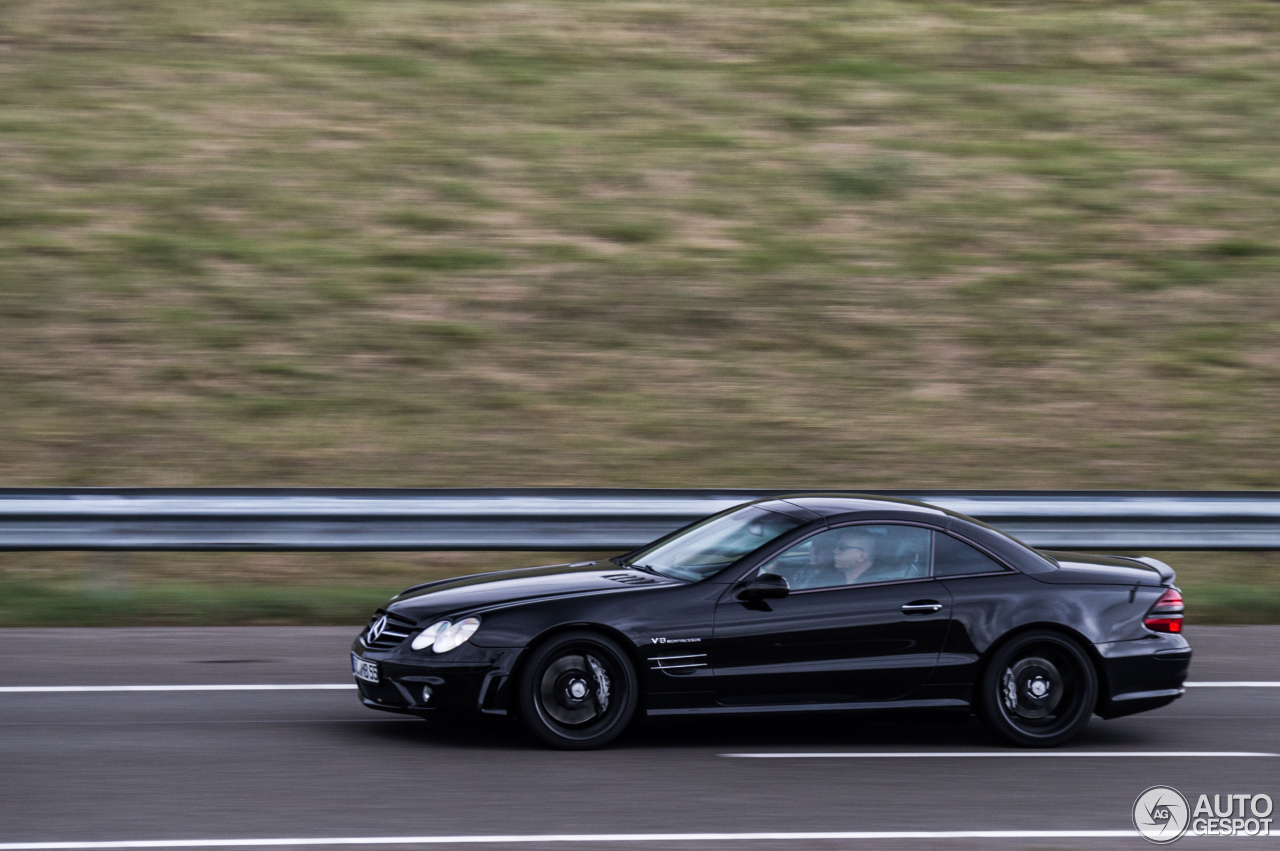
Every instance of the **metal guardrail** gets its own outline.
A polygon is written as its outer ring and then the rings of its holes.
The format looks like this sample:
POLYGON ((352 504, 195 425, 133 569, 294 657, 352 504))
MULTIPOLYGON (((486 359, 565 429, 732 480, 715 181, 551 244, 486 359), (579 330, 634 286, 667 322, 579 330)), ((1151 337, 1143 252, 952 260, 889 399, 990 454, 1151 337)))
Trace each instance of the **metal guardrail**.
MULTIPOLYGON (((546 489, 25 489, 0 491, 0 550, 458 550, 622 551, 633 548, 692 521, 749 500, 801 491, 760 490, 546 489)), ((1083 492, 896 490, 892 491, 832 491, 912 498, 975 517, 1038 547, 1085 550, 1280 550, 1280 492, 1181 492, 1115 491, 1083 492)))

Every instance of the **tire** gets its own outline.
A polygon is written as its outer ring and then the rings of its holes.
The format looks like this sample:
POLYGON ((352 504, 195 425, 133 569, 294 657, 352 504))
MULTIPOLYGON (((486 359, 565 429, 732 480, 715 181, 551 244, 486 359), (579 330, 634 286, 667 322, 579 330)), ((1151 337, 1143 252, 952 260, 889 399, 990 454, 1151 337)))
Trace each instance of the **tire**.
POLYGON ((1098 679, 1092 661, 1078 643, 1065 635, 1050 631, 1034 631, 1017 636, 999 648, 990 659, 978 687, 977 712, 987 728, 1010 744, 1023 747, 1053 747, 1066 743, 1080 734, 1092 716, 1098 694, 1098 679))
POLYGON ((517 699, 522 722, 541 741, 557 749, 582 750, 602 747, 622 734, 634 717, 638 701, 638 678, 626 653, 614 640, 593 631, 577 630, 554 636, 536 648, 519 676, 517 699))

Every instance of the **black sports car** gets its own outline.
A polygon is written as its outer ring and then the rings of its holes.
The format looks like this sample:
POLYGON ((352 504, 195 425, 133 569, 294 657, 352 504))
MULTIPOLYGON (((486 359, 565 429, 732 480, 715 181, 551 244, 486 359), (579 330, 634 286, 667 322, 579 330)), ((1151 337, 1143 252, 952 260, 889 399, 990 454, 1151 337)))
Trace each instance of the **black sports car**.
POLYGON ((598 747, 617 737, 639 713, 654 716, 936 708, 974 712, 996 734, 1014 745, 1048 748, 1080 734, 1092 714, 1112 718, 1162 706, 1181 696, 1192 650, 1181 633, 1183 605, 1171 568, 1155 560, 1041 552, 971 518, 913 501, 814 494, 759 500, 707 518, 602 566, 592 562, 495 572, 410 587, 381 608, 353 644, 352 663, 362 702, 372 708, 424 716, 464 713, 515 716, 550 746, 575 749, 598 747))

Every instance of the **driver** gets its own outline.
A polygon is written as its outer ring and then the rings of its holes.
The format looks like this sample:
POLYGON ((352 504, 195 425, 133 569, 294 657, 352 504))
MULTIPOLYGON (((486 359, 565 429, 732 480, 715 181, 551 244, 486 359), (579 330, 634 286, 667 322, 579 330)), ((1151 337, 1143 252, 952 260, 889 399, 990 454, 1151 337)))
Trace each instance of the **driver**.
POLYGON ((854 584, 862 580, 875 565, 877 544, 876 536, 860 527, 852 527, 837 531, 834 549, 834 568, 844 574, 845 579, 844 584, 854 584))
POLYGON ((861 527, 853 527, 820 534, 814 538, 810 548, 810 568, 802 574, 793 585, 796 589, 834 587, 848 585, 867 580, 863 578, 875 565, 876 540, 873 534, 861 527))

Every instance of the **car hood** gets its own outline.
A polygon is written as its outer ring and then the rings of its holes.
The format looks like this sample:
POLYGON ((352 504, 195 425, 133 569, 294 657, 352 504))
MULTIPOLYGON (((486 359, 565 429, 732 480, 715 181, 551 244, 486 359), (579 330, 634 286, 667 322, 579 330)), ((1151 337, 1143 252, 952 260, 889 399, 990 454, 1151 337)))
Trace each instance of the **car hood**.
POLYGON ((439 614, 457 614, 500 605, 561 596, 589 593, 616 593, 657 587, 684 584, 679 581, 630 569, 610 566, 605 570, 594 562, 550 565, 458 577, 412 587, 393 598, 385 608, 389 611, 419 620, 439 614))
POLYGON ((1034 574, 1034 578, 1054 584, 1105 584, 1128 585, 1172 585, 1176 575, 1173 569, 1163 562, 1152 558, 1145 558, 1093 555, 1065 552, 1040 551, 1045 555, 1055 560, 1058 566, 1057 570, 1034 574))

